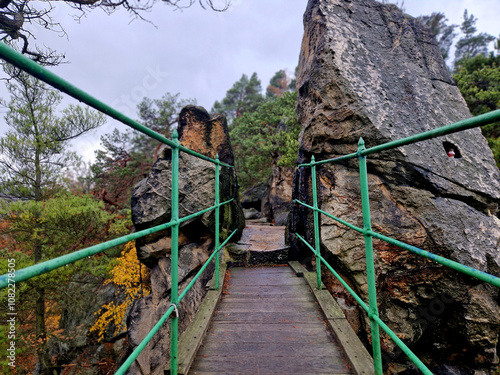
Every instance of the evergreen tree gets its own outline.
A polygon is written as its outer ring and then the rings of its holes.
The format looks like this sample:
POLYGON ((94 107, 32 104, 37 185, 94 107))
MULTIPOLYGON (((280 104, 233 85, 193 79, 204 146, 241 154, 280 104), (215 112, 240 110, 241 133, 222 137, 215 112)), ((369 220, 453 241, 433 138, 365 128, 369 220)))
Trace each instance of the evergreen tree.
POLYGON ((242 116, 245 112, 254 111, 264 100, 264 99, 261 93, 262 90, 261 83, 256 73, 253 73, 249 79, 247 75, 243 74, 241 78, 233 84, 232 88, 227 91, 225 96, 221 102, 216 101, 213 106, 211 112, 220 113, 225 114, 229 122, 236 118, 242 116))
POLYGON ((477 33, 476 23, 477 19, 471 13, 470 17, 466 9, 464 12, 464 19, 460 27, 461 32, 463 33, 463 37, 459 39, 456 44, 455 59, 455 69, 458 69, 461 62, 465 59, 471 58, 481 54, 487 56, 489 43, 495 40, 495 37, 486 33, 477 33))
POLYGON ((273 158, 279 166, 294 166, 296 161, 298 150, 298 136, 301 129, 298 123, 295 108, 297 100, 297 92, 286 91, 282 96, 269 99, 258 107, 255 111, 247 112, 234 120, 230 128, 230 135, 235 157, 235 165, 240 183, 243 189, 247 188, 259 182, 265 181, 270 177, 273 158))
POLYGON ((104 149, 95 151, 96 159, 90 168, 92 174, 88 177, 93 185, 94 195, 98 197, 110 207, 114 207, 118 209, 126 208, 130 208, 130 200, 133 188, 148 172, 153 162, 153 156, 155 145, 145 141, 143 137, 139 136, 133 137, 130 132, 121 132, 116 129, 112 133, 101 136, 101 145, 104 149))
MULTIPOLYGON (((500 56, 491 53, 487 56, 481 54, 469 59, 463 59, 453 77, 457 82, 457 84, 473 115, 478 115, 489 112, 493 110, 500 109, 500 56)), ((495 157, 496 163, 500 168, 500 123, 494 123, 482 127, 482 132, 487 139, 495 157)))
MULTIPOLYGON (((40 202, 32 200, 19 200, 0 204, 0 212, 1 222, 0 235, 5 241, 1 249, 0 266, 5 270, 7 258, 15 258, 17 270, 35 264, 34 248, 39 247, 39 261, 44 261, 107 240, 110 236, 123 234, 126 230, 121 220, 105 211, 104 204, 87 195, 76 195, 65 193, 60 193, 56 196, 40 202)), ((108 273, 109 258, 104 256, 91 258, 20 283, 16 284, 16 319, 19 323, 16 335, 20 344, 16 364, 19 373, 32 373, 34 361, 38 360, 39 374, 53 374, 57 367, 47 348, 49 339, 65 346, 72 342, 72 338, 62 334, 59 323, 65 306, 73 303, 74 296, 68 290, 68 282, 76 282, 78 286, 88 282, 102 282, 102 278, 108 273)), ((0 291, 0 301, 6 305, 6 289, 0 291)), ((85 336, 87 332, 81 331, 69 336, 85 336)), ((95 312, 89 311, 90 316, 95 312)))
MULTIPOLYGON (((144 98, 138 105, 139 122, 158 133, 159 133, 170 139, 172 130, 178 121, 178 116, 182 108, 187 105, 196 105, 197 101, 193 98, 184 99, 180 98, 180 93, 175 94, 171 94, 167 92, 159 99, 144 98)), ((134 152, 140 154, 151 161, 155 151, 155 149, 159 146, 160 142, 152 138, 141 133, 135 133, 130 140, 134 152)))
POLYGON ((266 90, 266 97, 278 97, 284 94, 284 92, 288 91, 289 87, 290 80, 288 77, 286 72, 282 69, 275 73, 275 74, 270 80, 270 82, 266 90))
POLYGON ((453 41, 458 34, 455 31, 458 25, 447 25, 448 20, 444 14, 445 13, 435 12, 428 16, 421 16, 417 18, 425 27, 429 28, 434 36, 437 42, 441 53, 445 62, 449 56, 449 51, 453 43, 453 41))
MULTIPOLYGON (((75 153, 68 151, 68 145, 71 140, 100 126, 104 121, 104 116, 78 106, 70 106, 62 111, 62 117, 57 117, 54 113, 55 107, 61 102, 61 96, 40 81, 7 65, 5 69, 12 77, 7 86, 11 96, 5 121, 11 129, 0 139, 0 189, 9 196, 33 200, 39 203, 49 198, 58 187, 63 169, 78 159, 75 153)), ((37 294, 35 307, 36 327, 36 336, 42 343, 46 343, 45 292, 44 286, 38 285, 35 288, 37 294)), ((35 235, 32 239, 31 246, 34 264, 40 262, 43 257, 43 244, 42 237, 35 235)), ((39 223, 41 212, 36 210, 40 207, 35 205, 33 217, 34 226, 32 233, 37 233, 41 227, 39 223)), ((38 351, 39 359, 43 372, 47 371, 44 366, 48 359, 43 346, 38 351)))
POLYGON ((89 109, 71 105, 62 111, 62 116, 58 117, 54 113, 56 106, 61 102, 61 96, 56 92, 48 88, 45 84, 23 72, 17 72, 6 86, 12 98, 7 105, 8 111, 5 120, 10 129, 0 140, 0 189, 6 194, 12 197, 31 199, 38 201, 48 198, 61 181, 61 174, 62 170, 78 160, 77 154, 68 150, 70 141, 81 135, 94 130, 105 122, 104 116, 89 109))
MULTIPOLYGON (((134 187, 149 171, 156 151, 161 144, 160 142, 139 132, 121 132, 116 129, 111 133, 101 136, 101 142, 102 150, 96 150, 96 161, 90 166, 91 174, 89 178, 93 184, 94 194, 108 204, 108 208, 112 206, 120 209, 129 207, 131 194, 134 187)), ((178 116, 183 106, 190 104, 196 104, 196 99, 181 99, 179 93, 173 95, 167 92, 159 99, 144 98, 138 106, 139 122, 158 133, 170 139, 172 129, 178 121, 178 116)))

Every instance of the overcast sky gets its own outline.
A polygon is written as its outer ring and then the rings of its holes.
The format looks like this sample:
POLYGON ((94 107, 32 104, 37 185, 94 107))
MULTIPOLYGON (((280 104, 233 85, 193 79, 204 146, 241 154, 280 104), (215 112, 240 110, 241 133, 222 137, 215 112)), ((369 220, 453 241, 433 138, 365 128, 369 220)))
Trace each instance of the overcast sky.
MULTIPOLYGON (((91 12, 78 23, 72 18, 76 11, 58 2, 53 3, 56 8, 52 17, 61 23, 68 35, 61 37, 57 33, 35 30, 38 44, 45 45, 65 53, 68 63, 51 69, 56 73, 99 99, 136 119, 136 106, 143 97, 160 98, 165 92, 180 93, 182 98, 196 98, 199 104, 210 110, 215 100, 223 99, 226 92, 243 74, 257 73, 264 89, 275 72, 283 68, 292 74, 297 64, 303 31, 302 18, 307 0, 232 0, 229 10, 222 13, 204 10, 197 4, 183 11, 176 11, 160 2, 156 4, 151 12, 144 15, 151 23, 133 19, 124 10, 108 15, 98 9, 91 12)), ((500 36, 500 0, 406 0, 404 6, 407 13, 413 16, 427 15, 437 11, 445 13, 451 23, 460 24, 465 8, 478 18, 478 30, 500 36)), ((108 132, 119 125, 111 120, 98 132, 81 138, 78 143, 78 151, 86 161, 91 159, 102 132, 108 132)), ((5 121, 0 118, 0 126, 5 130, 5 121)), ((5 96, 5 89, 0 92, 5 96)))

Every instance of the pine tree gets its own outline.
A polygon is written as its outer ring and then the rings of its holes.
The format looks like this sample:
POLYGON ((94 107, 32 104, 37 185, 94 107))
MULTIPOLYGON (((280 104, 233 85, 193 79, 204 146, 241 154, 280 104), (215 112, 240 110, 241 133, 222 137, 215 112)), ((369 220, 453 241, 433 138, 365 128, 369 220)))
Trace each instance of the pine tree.
MULTIPOLYGON (((78 159, 75 153, 68 151, 69 141, 104 124, 104 116, 88 109, 73 105, 63 110, 60 118, 54 112, 61 99, 60 95, 35 78, 6 65, 6 71, 12 78, 6 86, 11 96, 5 121, 11 129, 0 139, 0 188, 7 196, 33 200, 39 203, 49 198, 60 186, 62 170, 78 159)), ((47 332, 45 322, 45 289, 39 285, 35 287, 37 295, 35 309, 37 339, 45 344, 47 332)), ((43 245, 41 236, 34 236, 31 243, 34 263, 40 262, 43 257, 43 245)), ((40 230, 39 222, 41 213, 36 206, 33 215, 34 228, 31 232, 36 233, 40 230)), ((44 365, 49 361, 42 345, 38 353, 43 373, 47 371, 44 365)))
POLYGON ((254 111, 264 100, 264 99, 261 93, 262 90, 261 83, 256 73, 253 73, 249 80, 247 75, 243 74, 241 78, 233 84, 232 88, 227 91, 225 96, 221 102, 217 101, 214 104, 211 111, 217 113, 225 114, 230 123, 235 118, 242 116, 245 112, 254 111))
MULTIPOLYGON (((457 82, 458 87, 470 110, 473 115, 480 115, 500 108, 500 56, 490 53, 487 57, 481 54, 469 59, 463 59, 453 77, 457 82)), ((500 124, 498 122, 481 127, 483 135, 487 138, 489 145, 493 152, 497 164, 500 168, 500 124)))
POLYGON ((444 14, 445 13, 435 12, 428 16, 421 16, 417 18, 425 27, 429 28, 432 33, 435 37, 444 60, 446 61, 449 56, 449 51, 453 42, 453 41, 458 34, 454 30, 459 26, 455 25, 447 25, 448 20, 444 14))
POLYGON ((455 61, 455 69, 459 68, 461 61, 465 59, 469 59, 478 55, 487 55, 489 43, 495 40, 495 37, 489 34, 483 32, 478 34, 476 26, 477 19, 471 14, 469 17, 467 9, 464 12, 464 19, 460 27, 460 31, 465 35, 456 42, 455 61))
POLYGON ((278 97, 282 95, 289 90, 290 79, 288 77, 286 72, 282 69, 275 73, 275 74, 271 79, 269 84, 266 90, 266 97, 278 97))

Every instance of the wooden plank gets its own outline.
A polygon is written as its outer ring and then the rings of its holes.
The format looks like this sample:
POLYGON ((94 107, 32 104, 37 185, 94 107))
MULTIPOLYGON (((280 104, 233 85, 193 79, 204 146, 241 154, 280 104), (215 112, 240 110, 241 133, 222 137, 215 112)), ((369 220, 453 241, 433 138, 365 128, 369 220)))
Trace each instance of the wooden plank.
POLYGON ((218 313, 214 316, 213 321, 226 321, 246 323, 255 322, 263 322, 279 324, 279 323, 294 322, 323 321, 324 317, 317 311, 311 311, 306 313, 288 312, 272 313, 274 312, 253 312, 249 313, 245 312, 222 312, 218 313))
POLYGON ((338 340, 350 363, 352 369, 355 374, 371 375, 374 374, 374 369, 373 360, 371 356, 359 339, 346 319, 329 319, 328 323, 338 340))
MULTIPOLYGON (((303 302, 294 302, 288 301, 283 303, 273 299, 266 299, 271 301, 266 303, 259 300, 248 303, 237 303, 227 301, 216 310, 220 313, 237 312, 284 312, 282 313, 288 312, 305 313, 316 310, 317 308, 311 301, 303 302)), ((282 299, 281 301, 287 301, 282 299)))
POLYGON ((266 294, 275 294, 290 293, 294 295, 307 292, 309 288, 305 285, 247 285, 231 285, 231 287, 227 294, 232 295, 242 294, 251 295, 256 295, 256 297, 259 293, 266 294))
POLYGON ((235 301, 240 299, 245 300, 254 296, 259 300, 280 299, 284 301, 290 298, 295 298, 293 297, 304 295, 310 297, 310 296, 314 297, 313 293, 307 289, 302 291, 298 290, 294 291, 289 291, 281 293, 276 293, 268 294, 264 291, 262 291, 251 293, 247 293, 243 292, 228 294, 224 295, 224 298, 229 301, 235 301))
MULTIPOLYGON (((226 271, 227 269, 227 264, 225 263, 221 263, 219 271, 219 285, 221 290, 223 285, 226 271)), ((206 288, 209 290, 215 290, 215 272, 214 275, 210 281, 206 284, 206 288)))
MULTIPOLYGON (((222 264, 220 270, 220 285, 222 287, 218 290, 209 290, 202 303, 193 320, 188 327, 182 334, 178 344, 178 374, 187 374, 194 360, 197 351, 207 331, 210 322, 215 312, 216 307, 222 292, 222 288, 225 272, 227 268, 227 264, 222 264)), ((170 361, 169 361, 164 371, 165 374, 170 374, 170 361)))
POLYGON ((268 324, 270 323, 257 324, 253 323, 249 324, 214 322, 212 327, 207 333, 205 342, 209 342, 212 340, 216 342, 258 343, 266 343, 287 342, 295 340, 299 340, 304 345, 311 343, 322 343, 329 346, 334 341, 333 337, 323 324, 313 325, 309 323, 299 323, 293 322, 286 324, 268 324))
MULTIPOLYGON (((317 276, 315 272, 304 272, 304 278, 307 282, 309 286, 312 290, 317 290, 317 276)), ((322 282, 321 285, 321 289, 326 289, 326 287, 322 282)))
MULTIPOLYGON (((230 373, 238 374, 350 374, 349 365, 328 326, 328 322, 320 310, 311 288, 288 267, 286 272, 279 268, 269 268, 245 269, 237 268, 235 272, 231 268, 231 278, 208 331, 195 359, 190 374, 230 373)), ((328 316, 335 316, 332 311, 328 316)))
MULTIPOLYGON (((196 360, 193 366, 193 372, 199 372, 203 373, 212 372, 230 372, 240 374, 303 374, 308 372, 318 374, 324 373, 343 374, 349 372, 348 365, 338 357, 329 356, 308 358, 300 355, 296 360, 292 360, 292 356, 275 356, 270 361, 268 357, 245 355, 247 356, 221 357, 203 357, 202 361, 196 360)), ((200 355, 195 358, 200 358, 200 355)))
POLYGON ((338 304, 334 299, 328 290, 318 290, 314 292, 314 293, 319 304, 324 314, 327 319, 345 319, 345 315, 344 313, 338 304))
POLYGON ((304 272, 304 277, 314 294, 323 312, 327 318, 328 324, 343 350, 351 366, 352 370, 355 374, 363 374, 370 375, 374 373, 373 360, 371 356, 362 343, 346 319, 344 314, 340 307, 327 290, 318 290, 316 276, 315 272, 304 272))
POLYGON ((238 356, 259 356, 263 357, 286 356, 318 357, 333 356, 341 356, 340 349, 334 345, 328 345, 323 342, 309 342, 306 346, 301 342, 299 338, 291 338, 285 341, 280 341, 276 340, 272 342, 252 342, 218 341, 212 340, 203 344, 196 355, 203 356, 229 357, 238 356))
POLYGON ((251 286, 271 286, 294 285, 304 285, 302 280, 292 275, 286 275, 282 277, 278 276, 272 276, 245 278, 241 278, 231 277, 229 283, 233 286, 242 286, 246 287, 251 286))
MULTIPOLYGON (((235 373, 234 371, 226 372, 206 372, 190 371, 189 375, 234 375, 235 373)), ((348 375, 352 373, 347 373, 343 374, 330 372, 322 372, 318 374, 325 375, 348 375)), ((319 373, 303 372, 305 373, 301 373, 301 375, 316 375, 319 373)), ((276 375, 276 372, 272 372, 268 374, 270 375, 276 375)), ((269 375, 265 373, 264 373, 260 372, 260 375, 269 375)), ((238 374, 244 374, 244 372, 238 372, 238 374)), ((254 375, 252 371, 247 373, 254 375)))
POLYGON ((247 273, 247 272, 240 270, 245 268, 244 267, 240 267, 236 268, 232 267, 234 268, 230 268, 230 273, 232 277, 265 277, 266 275, 270 276, 281 275, 289 275, 293 273, 289 267, 275 267, 276 269, 269 270, 269 269, 250 268, 246 268, 253 271, 247 273))
POLYGON ((305 270, 303 266, 297 261, 290 261, 288 264, 296 275, 296 277, 303 277, 304 272, 305 270))
MULTIPOLYGON (((279 295, 271 297, 266 298, 266 296, 259 297, 257 300, 266 303, 267 300, 276 300, 277 303, 286 303, 291 302, 289 303, 304 302, 310 302, 315 303, 315 299, 313 293, 308 293, 304 295, 298 294, 300 295, 291 295, 288 297, 283 297, 279 295)), ((236 296, 226 294, 223 296, 224 302, 237 303, 255 303, 256 299, 253 296, 243 295, 240 294, 236 296)))
POLYGON ((312 321, 303 323, 293 322, 276 325, 271 323, 250 323, 246 324, 236 323, 212 322, 208 332, 226 331, 227 333, 232 332, 238 332, 238 334, 243 334, 246 332, 254 332, 258 330, 260 332, 283 332, 294 333, 298 331, 307 333, 316 334, 319 332, 325 332, 325 334, 330 331, 324 329, 327 327, 327 322, 317 322, 312 321))

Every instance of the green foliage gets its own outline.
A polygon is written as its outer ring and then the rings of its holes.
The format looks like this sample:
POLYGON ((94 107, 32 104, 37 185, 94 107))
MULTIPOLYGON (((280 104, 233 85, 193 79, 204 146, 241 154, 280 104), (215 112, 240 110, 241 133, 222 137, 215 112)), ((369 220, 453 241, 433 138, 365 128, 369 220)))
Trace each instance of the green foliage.
MULTIPOLYGON (((171 94, 167 92, 159 99, 144 98, 138 105, 139 122, 149 128, 169 138, 171 137, 171 130, 173 126, 178 120, 179 113, 183 107, 190 104, 196 105, 196 99, 192 98, 184 99, 180 98, 180 93, 175 94, 171 94)), ((139 134, 132 138, 133 144, 137 151, 142 150, 152 155, 152 150, 160 143, 150 137, 139 134)))
POLYGON ((282 96, 284 92, 288 91, 290 80, 288 77, 286 72, 283 69, 275 73, 275 74, 271 79, 269 84, 266 90, 266 97, 277 97, 282 96))
MULTIPOLYGON (((492 52, 489 56, 479 55, 469 59, 463 59, 459 67, 454 76, 461 93, 473 115, 478 115, 492 111, 500 108, 500 56, 494 56, 492 52)), ((500 123, 494 123, 481 128, 494 154, 497 165, 500 167, 500 123)))
POLYGON ((18 248, 26 254, 30 253, 33 243, 38 242, 42 247, 42 260, 46 260, 80 248, 106 239, 110 231, 119 233, 123 231, 119 222, 115 216, 107 212, 104 208, 104 203, 95 199, 89 195, 74 195, 62 193, 43 202, 31 201, 16 201, 9 203, 5 203, 0 211, 0 215, 9 225, 7 234, 12 237, 18 248))
POLYGON ((488 47, 489 43, 495 40, 495 37, 486 33, 477 33, 477 29, 475 25, 478 20, 471 13, 470 17, 466 9, 464 12, 464 19, 460 27, 460 31, 465 35, 456 42, 455 59, 455 70, 459 69, 461 64, 464 59, 469 59, 478 55, 486 55, 488 52, 488 47))
POLYGON ((227 116, 229 122, 236 118, 241 116, 247 112, 255 111, 264 100, 264 99, 261 93, 262 89, 260 80, 258 78, 256 73, 253 73, 249 80, 247 75, 243 74, 239 81, 235 82, 232 88, 227 91, 225 96, 221 102, 216 101, 213 106, 211 112, 221 113, 227 116))
POLYGON ((270 176, 273 159, 280 166, 294 166, 298 150, 298 137, 300 130, 295 110, 297 98, 297 92, 285 92, 282 96, 268 99, 254 111, 246 113, 235 119, 230 127, 230 136, 235 156, 236 167, 239 179, 243 189, 265 180, 270 176))
POLYGON ((11 96, 5 120, 11 129, 0 139, 0 187, 3 193, 16 197, 41 200, 49 196, 58 186, 61 181, 61 170, 73 163, 78 159, 75 153, 68 151, 69 141, 80 135, 90 131, 104 123, 104 116, 88 109, 77 106, 70 106, 62 111, 62 116, 58 117, 54 114, 54 110, 61 100, 61 96, 41 82, 23 72, 15 72, 13 68, 6 67, 7 71, 16 75, 6 84, 11 96))
MULTIPOLYGON (((153 156, 161 143, 141 133, 121 132, 116 129, 112 133, 101 136, 101 142, 102 150, 96 150, 96 161, 90 166, 91 174, 88 179, 93 187, 95 194, 109 205, 119 209, 130 207, 130 200, 133 188, 149 171, 153 162, 153 156)), ((190 104, 196 104, 196 99, 181 99, 178 94, 173 95, 167 92, 159 99, 144 98, 138 106, 139 119, 141 123, 154 131, 164 135, 170 138, 172 126, 178 121, 179 113, 184 106, 190 104)))
POLYGON ((130 200, 133 188, 144 176, 147 173, 153 162, 152 154, 153 156, 154 147, 142 149, 139 147, 134 147, 133 138, 130 132, 121 132, 116 129, 111 133, 101 136, 101 145, 104 149, 95 151, 96 159, 90 168, 91 174, 89 178, 93 184, 95 194, 109 205, 120 209, 130 206, 130 200))
MULTIPOLYGON (((17 270, 35 264, 34 251, 35 245, 40 247, 41 261, 65 254, 129 232, 129 219, 119 215, 112 215, 104 209, 104 203, 88 195, 77 196, 66 193, 61 193, 54 197, 43 201, 24 201, 2 202, 0 210, 0 238, 1 242, 0 259, 0 268, 5 271, 8 259, 15 259, 17 270)), ((110 257, 103 255, 91 257, 21 283, 16 283, 16 309, 19 326, 17 332, 18 356, 19 363, 23 363, 23 368, 33 371, 33 364, 29 365, 44 343, 35 332, 35 315, 40 289, 44 292, 44 311, 43 315, 46 339, 62 340, 59 322, 63 307, 73 303, 74 294, 68 288, 69 282, 76 282, 78 286, 90 282, 98 282, 107 276, 111 267, 110 257)), ((0 303, 6 307, 6 295, 4 289, 0 294, 0 303)))

